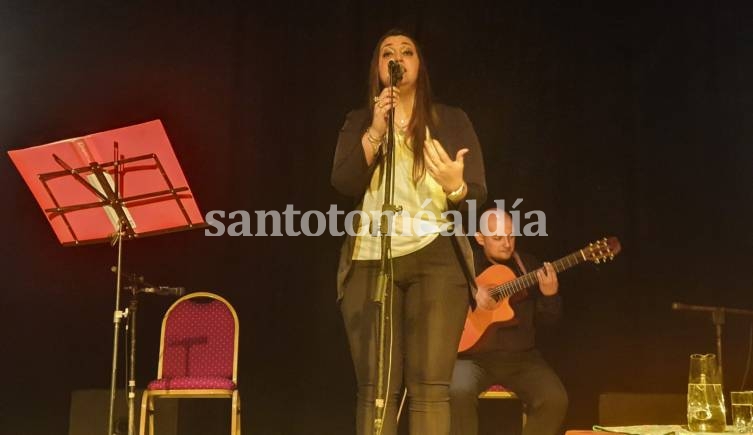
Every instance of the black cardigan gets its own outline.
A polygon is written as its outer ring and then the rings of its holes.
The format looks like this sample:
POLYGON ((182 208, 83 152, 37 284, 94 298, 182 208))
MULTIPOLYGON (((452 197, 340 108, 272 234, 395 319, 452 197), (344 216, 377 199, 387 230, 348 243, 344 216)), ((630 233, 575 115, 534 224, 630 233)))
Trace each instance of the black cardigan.
MULTIPOLYGON (((473 127, 466 114, 461 109, 435 103, 434 109, 439 121, 431 135, 440 142, 452 159, 461 148, 469 148, 464 160, 464 179, 467 185, 467 197, 456 207, 462 210, 468 207, 467 200, 476 200, 476 207, 480 206, 486 199, 485 173, 481 148, 473 127)), ((368 166, 361 142, 364 132, 371 122, 371 112, 367 107, 349 112, 340 131, 334 157, 331 181, 336 190, 361 202, 376 165, 368 166)), ((473 254, 466 236, 453 237, 458 256, 463 259, 462 263, 471 289, 475 292, 473 254)), ((342 296, 342 288, 349 275, 355 238, 348 235, 342 247, 338 272, 338 301, 342 296)))

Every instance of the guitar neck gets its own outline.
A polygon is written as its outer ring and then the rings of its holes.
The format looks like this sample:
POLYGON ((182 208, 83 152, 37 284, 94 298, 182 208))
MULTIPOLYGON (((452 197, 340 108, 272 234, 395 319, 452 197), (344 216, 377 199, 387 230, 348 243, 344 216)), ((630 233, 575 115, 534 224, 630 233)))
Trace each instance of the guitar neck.
MULTIPOLYGON (((499 298, 505 298, 532 287, 538 284, 538 277, 535 270, 521 276, 513 280, 502 284, 490 290, 491 296, 499 296, 499 298)), ((558 274, 586 261, 586 257, 582 250, 578 250, 566 256, 552 262, 553 267, 558 274)))

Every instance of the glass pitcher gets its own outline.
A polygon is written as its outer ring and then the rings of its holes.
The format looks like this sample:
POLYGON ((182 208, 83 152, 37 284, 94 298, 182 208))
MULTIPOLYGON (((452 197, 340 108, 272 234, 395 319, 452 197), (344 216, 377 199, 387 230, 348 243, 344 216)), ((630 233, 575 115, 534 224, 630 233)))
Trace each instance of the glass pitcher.
POLYGON ((726 414, 721 379, 721 374, 715 354, 692 354, 690 358, 690 364, 688 384, 687 411, 689 430, 693 432, 724 432, 726 428, 726 414))

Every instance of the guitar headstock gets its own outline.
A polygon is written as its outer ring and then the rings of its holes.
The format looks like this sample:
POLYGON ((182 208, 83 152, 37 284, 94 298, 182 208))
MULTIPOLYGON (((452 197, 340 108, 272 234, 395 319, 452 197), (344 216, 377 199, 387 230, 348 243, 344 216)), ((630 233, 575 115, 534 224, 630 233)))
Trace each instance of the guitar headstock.
POLYGON ((593 242, 581 250, 587 261, 590 261, 596 264, 604 263, 611 260, 621 252, 621 245, 619 241, 616 237, 606 237, 593 242))

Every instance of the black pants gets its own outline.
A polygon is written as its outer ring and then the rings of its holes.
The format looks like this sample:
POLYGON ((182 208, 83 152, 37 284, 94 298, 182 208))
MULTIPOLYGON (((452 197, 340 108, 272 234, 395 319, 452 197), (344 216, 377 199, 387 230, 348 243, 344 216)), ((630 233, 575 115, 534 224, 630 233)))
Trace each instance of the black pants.
POLYGON ((478 355, 471 359, 462 357, 457 360, 450 389, 452 414, 452 435, 476 435, 478 431, 477 403, 479 394, 491 385, 500 384, 516 393, 523 403, 526 411, 526 423, 522 435, 554 435, 559 433, 566 411, 568 403, 567 394, 559 378, 535 349, 529 351, 508 353, 504 352, 491 352, 478 355))
MULTIPOLYGON (((431 244, 414 253, 394 259, 395 289, 392 300, 392 334, 387 334, 386 347, 392 340, 391 359, 385 359, 385 366, 391 360, 391 372, 383 431, 383 435, 394 435, 396 431, 396 413, 403 381, 408 389, 410 433, 417 435, 448 435, 450 428, 449 386, 460 337, 468 307, 468 284, 449 237, 438 236, 431 244)), ((378 313, 377 306, 370 298, 379 268, 379 261, 354 261, 352 274, 345 287, 341 308, 348 337, 358 385, 357 408, 357 434, 371 435, 373 430, 374 408, 376 390, 378 313)), ((385 311, 390 311, 388 303, 385 311)))

